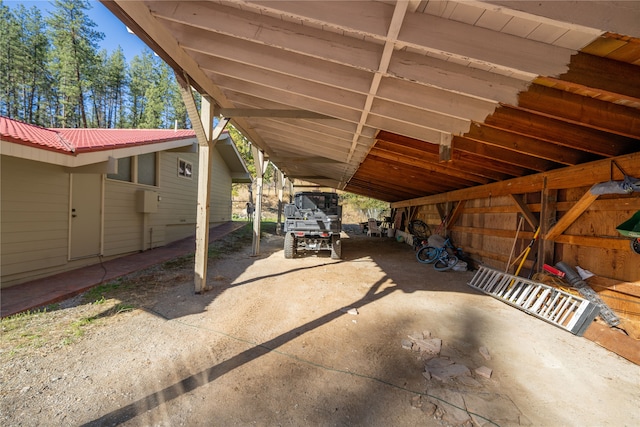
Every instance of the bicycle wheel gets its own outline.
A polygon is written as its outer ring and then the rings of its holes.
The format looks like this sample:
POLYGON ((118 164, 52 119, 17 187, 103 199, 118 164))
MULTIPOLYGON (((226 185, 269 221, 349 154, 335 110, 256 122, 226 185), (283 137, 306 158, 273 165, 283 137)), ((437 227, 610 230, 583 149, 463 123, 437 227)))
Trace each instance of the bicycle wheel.
POLYGON ((416 257, 419 263, 430 264, 434 262, 437 258, 439 251, 437 248, 430 246, 422 246, 416 253, 416 257))
POLYGON ((457 264, 459 260, 457 256, 443 253, 443 254, 434 264, 434 269, 437 271, 445 271, 450 269, 457 264))

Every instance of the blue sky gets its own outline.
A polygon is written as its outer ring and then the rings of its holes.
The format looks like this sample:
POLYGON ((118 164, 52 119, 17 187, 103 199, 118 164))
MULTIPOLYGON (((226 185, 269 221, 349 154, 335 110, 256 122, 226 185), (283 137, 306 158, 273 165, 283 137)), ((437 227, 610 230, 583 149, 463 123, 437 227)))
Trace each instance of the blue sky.
MULTIPOLYGON (((100 43, 100 47, 106 49, 108 53, 112 53, 119 45, 123 49, 127 62, 130 62, 134 56, 140 54, 146 46, 137 36, 128 32, 125 25, 119 20, 100 2, 91 0, 89 3, 93 7, 87 11, 89 18, 96 23, 96 29, 104 34, 104 38, 100 43)), ((4 0, 2 3, 10 8, 13 8, 22 3, 28 10, 33 6, 38 7, 42 12, 44 18, 48 17, 54 8, 52 2, 43 0, 37 1, 26 1, 4 0)))

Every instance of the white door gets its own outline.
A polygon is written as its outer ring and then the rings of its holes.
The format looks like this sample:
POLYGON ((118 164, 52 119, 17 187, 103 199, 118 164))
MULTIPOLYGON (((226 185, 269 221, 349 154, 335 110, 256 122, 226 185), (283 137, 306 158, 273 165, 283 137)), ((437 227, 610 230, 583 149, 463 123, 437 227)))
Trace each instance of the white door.
POLYGON ((70 234, 70 258, 74 259, 100 255, 102 188, 102 176, 99 174, 72 174, 71 179, 70 234))

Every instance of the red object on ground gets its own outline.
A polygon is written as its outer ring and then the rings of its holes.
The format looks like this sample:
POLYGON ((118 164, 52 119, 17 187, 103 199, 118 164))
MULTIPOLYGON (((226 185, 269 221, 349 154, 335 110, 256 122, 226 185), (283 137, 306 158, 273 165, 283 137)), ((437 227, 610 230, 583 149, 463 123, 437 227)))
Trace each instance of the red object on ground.
POLYGON ((565 273, 547 264, 544 264, 543 266, 543 270, 549 273, 557 276, 561 278, 565 277, 565 273))

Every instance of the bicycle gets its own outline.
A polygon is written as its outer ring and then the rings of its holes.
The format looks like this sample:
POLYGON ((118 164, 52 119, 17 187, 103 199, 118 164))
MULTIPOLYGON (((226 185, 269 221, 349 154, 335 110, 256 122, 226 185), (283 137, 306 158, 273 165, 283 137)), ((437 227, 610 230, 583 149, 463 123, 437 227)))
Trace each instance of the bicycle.
POLYGON ((427 243, 427 240, 431 234, 431 230, 427 224, 421 220, 412 220, 408 226, 409 232, 413 237, 413 247, 414 251, 416 251, 427 243))
POLYGON ((428 244, 421 247, 416 253, 416 257, 418 262, 426 264, 434 264, 434 269, 437 271, 445 271, 454 267, 459 261, 457 254, 461 252, 461 249, 454 246, 449 237, 447 237, 444 241, 441 247, 432 246, 428 244))

